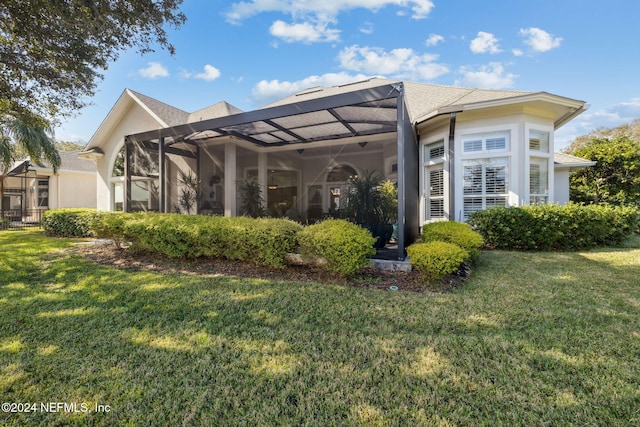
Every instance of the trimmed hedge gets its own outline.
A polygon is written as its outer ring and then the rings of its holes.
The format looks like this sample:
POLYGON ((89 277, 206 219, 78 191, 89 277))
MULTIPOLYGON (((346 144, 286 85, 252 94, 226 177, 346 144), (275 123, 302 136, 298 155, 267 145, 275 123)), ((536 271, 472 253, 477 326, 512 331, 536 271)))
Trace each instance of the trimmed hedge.
POLYGON ((451 221, 440 221, 424 225, 422 229, 421 242, 425 243, 433 241, 441 241, 455 244, 467 251, 470 258, 474 258, 483 244, 483 239, 481 235, 473 230, 469 224, 451 221))
POLYGON ((298 233, 298 238, 303 254, 328 259, 327 269, 341 274, 350 275, 367 264, 367 257, 375 254, 376 250, 373 246, 375 239, 367 230, 352 223, 342 220, 330 219, 307 227, 298 233))
POLYGON ((458 270, 465 259, 468 259, 469 253, 464 249, 453 243, 438 241, 433 241, 426 243, 418 243, 410 245, 407 249, 407 253, 410 258, 410 262, 420 273, 425 279, 430 280, 439 279, 458 270))
POLYGON ((637 231, 640 225, 640 211, 635 208, 605 205, 587 205, 570 204, 562 206, 552 205, 544 205, 488 209, 471 213, 468 223, 481 234, 488 246, 499 249, 540 250, 576 250, 602 246, 612 246, 617 245, 637 231))
POLYGON ((286 266, 285 258, 288 253, 294 252, 297 246, 297 233, 302 229, 301 225, 293 221, 282 219, 237 217, 233 218, 212 216, 197 216, 174 214, 140 213, 130 214, 115 213, 98 218, 95 227, 99 237, 113 238, 115 236, 122 241, 131 241, 133 249, 162 254, 174 258, 187 258, 206 257, 248 261, 263 265, 281 268, 286 266))
POLYGON ((91 227, 91 222, 101 214, 94 209, 82 208, 65 208, 63 209, 56 209, 45 211, 42 218, 42 224, 45 234, 50 236, 67 237, 90 237, 94 236, 91 227))

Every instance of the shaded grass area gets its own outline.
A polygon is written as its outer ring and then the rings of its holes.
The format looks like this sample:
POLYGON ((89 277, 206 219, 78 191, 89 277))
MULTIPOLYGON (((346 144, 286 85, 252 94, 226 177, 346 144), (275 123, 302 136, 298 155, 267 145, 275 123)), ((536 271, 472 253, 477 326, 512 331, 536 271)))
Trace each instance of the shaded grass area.
POLYGON ((636 236, 623 248, 574 253, 482 252, 473 276, 464 287, 448 294, 375 291, 333 285, 225 277, 210 275, 190 276, 128 271, 93 263, 73 254, 62 252, 73 241, 45 238, 34 232, 0 233, 0 395, 3 402, 60 402, 110 405, 110 412, 0 413, 0 425, 283 425, 640 425, 640 239, 636 236))

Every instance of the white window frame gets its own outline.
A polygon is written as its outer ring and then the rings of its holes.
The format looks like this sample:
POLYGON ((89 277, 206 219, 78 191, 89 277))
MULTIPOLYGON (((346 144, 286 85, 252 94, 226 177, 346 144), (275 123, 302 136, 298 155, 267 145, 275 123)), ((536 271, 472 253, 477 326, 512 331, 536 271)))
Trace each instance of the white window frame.
MULTIPOLYGON (((455 150, 456 154, 455 163, 455 220, 462 221, 466 220, 464 205, 464 171, 463 166, 464 162, 472 160, 481 161, 486 159, 507 158, 507 181, 506 206, 518 205, 518 195, 516 189, 520 186, 518 172, 515 168, 518 163, 516 157, 519 153, 518 140, 521 136, 522 124, 515 121, 496 125, 466 128, 461 126, 456 130, 455 141, 455 150), (501 136, 505 137, 505 148, 497 150, 486 150, 486 138, 501 136), (472 139, 483 138, 483 151, 464 152, 464 142, 472 139)), ((487 199, 498 195, 489 194, 482 201, 483 210, 485 208, 487 199)))
POLYGON ((553 161, 554 143, 554 127, 531 123, 525 123, 524 135, 525 137, 525 172, 525 193, 524 204, 536 204, 540 198, 545 198, 547 203, 552 203, 554 200, 554 191, 553 187, 554 181, 554 165, 553 161), (531 167, 532 159, 547 161, 547 193, 531 193, 531 167), (548 137, 548 151, 531 149, 530 144, 530 139, 532 132, 536 132, 547 133, 548 137))
POLYGON ((421 145, 420 158, 422 164, 420 182, 421 189, 420 208, 422 223, 445 220, 449 218, 448 205, 449 191, 448 187, 449 183, 448 166, 447 167, 448 157, 448 143, 446 138, 446 134, 438 134, 424 141, 421 145), (442 196, 430 196, 430 172, 435 170, 442 170, 442 196), (430 204, 431 200, 442 200, 442 216, 438 216, 434 217, 431 215, 430 204), (429 147, 436 148, 443 147, 443 153, 442 157, 432 159, 427 157, 426 152, 429 147))
POLYGON ((509 130, 500 130, 498 131, 488 131, 477 133, 466 133, 462 135, 461 142, 462 154, 465 156, 473 156, 485 154, 489 154, 493 155, 497 153, 511 152, 511 136, 509 130), (491 149, 487 148, 487 142, 495 138, 505 138, 505 148, 491 149), (465 143, 471 141, 479 141, 481 145, 481 150, 473 150, 465 151, 465 143))
POLYGON ((472 210, 483 210, 490 207, 501 206, 494 203, 488 203, 492 199, 504 199, 504 207, 509 206, 510 191, 511 159, 507 156, 500 156, 502 157, 475 159, 477 158, 463 160, 461 172, 462 176, 462 216, 465 221, 468 217, 465 207, 465 199, 473 199, 480 202, 480 208, 472 210), (505 191, 500 193, 489 192, 487 185, 487 169, 493 166, 505 167, 504 185, 505 183, 505 191), (465 186, 465 168, 469 165, 481 167, 480 181, 480 192, 472 193, 465 194, 464 190, 465 186))

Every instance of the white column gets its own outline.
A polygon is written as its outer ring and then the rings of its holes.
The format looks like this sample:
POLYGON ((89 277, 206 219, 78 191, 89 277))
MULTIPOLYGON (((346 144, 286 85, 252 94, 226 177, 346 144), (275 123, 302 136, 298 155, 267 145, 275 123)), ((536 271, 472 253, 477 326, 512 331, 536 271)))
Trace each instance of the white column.
POLYGON ((236 146, 234 142, 230 142, 225 145, 225 154, 224 173, 225 183, 224 202, 225 216, 230 217, 237 215, 236 191, 237 193, 236 182, 236 146))

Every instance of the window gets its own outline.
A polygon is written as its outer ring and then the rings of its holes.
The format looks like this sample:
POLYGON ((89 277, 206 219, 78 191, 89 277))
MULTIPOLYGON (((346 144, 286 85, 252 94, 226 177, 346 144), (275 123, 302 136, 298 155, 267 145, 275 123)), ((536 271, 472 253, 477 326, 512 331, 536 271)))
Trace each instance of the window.
POLYGON ((425 217, 427 220, 444 218, 444 173, 442 165, 438 165, 428 168, 426 179, 427 199, 425 217))
POLYGON ((424 217, 426 221, 445 218, 445 211, 444 190, 445 186, 444 175, 444 165, 445 157, 444 140, 441 140, 424 146, 424 161, 425 165, 424 172, 424 217))
POLYGON ((549 160, 545 158, 530 157, 529 180, 529 188, 530 198, 529 202, 531 205, 548 203, 549 184, 549 160))
POLYGON ((508 139, 509 135, 508 132, 492 132, 492 133, 468 135, 463 136, 463 153, 477 153, 486 152, 503 151, 508 150, 508 139))
POLYGON ((424 159, 425 163, 443 161, 445 156, 444 147, 444 141, 440 139, 440 141, 426 145, 424 147, 424 159))
POLYGON ((462 162, 463 166, 463 209, 464 219, 467 219, 469 214, 475 211, 500 206, 505 207, 508 203, 509 192, 508 171, 509 158, 505 158, 481 159, 467 160, 462 162))
POLYGON ((544 153, 549 153, 549 132, 546 132, 534 130, 530 130, 529 135, 529 150, 534 151, 538 151, 544 153))
POLYGON ((49 190, 49 178, 48 177, 44 178, 37 178, 37 207, 42 208, 48 208, 49 204, 48 202, 49 190))

